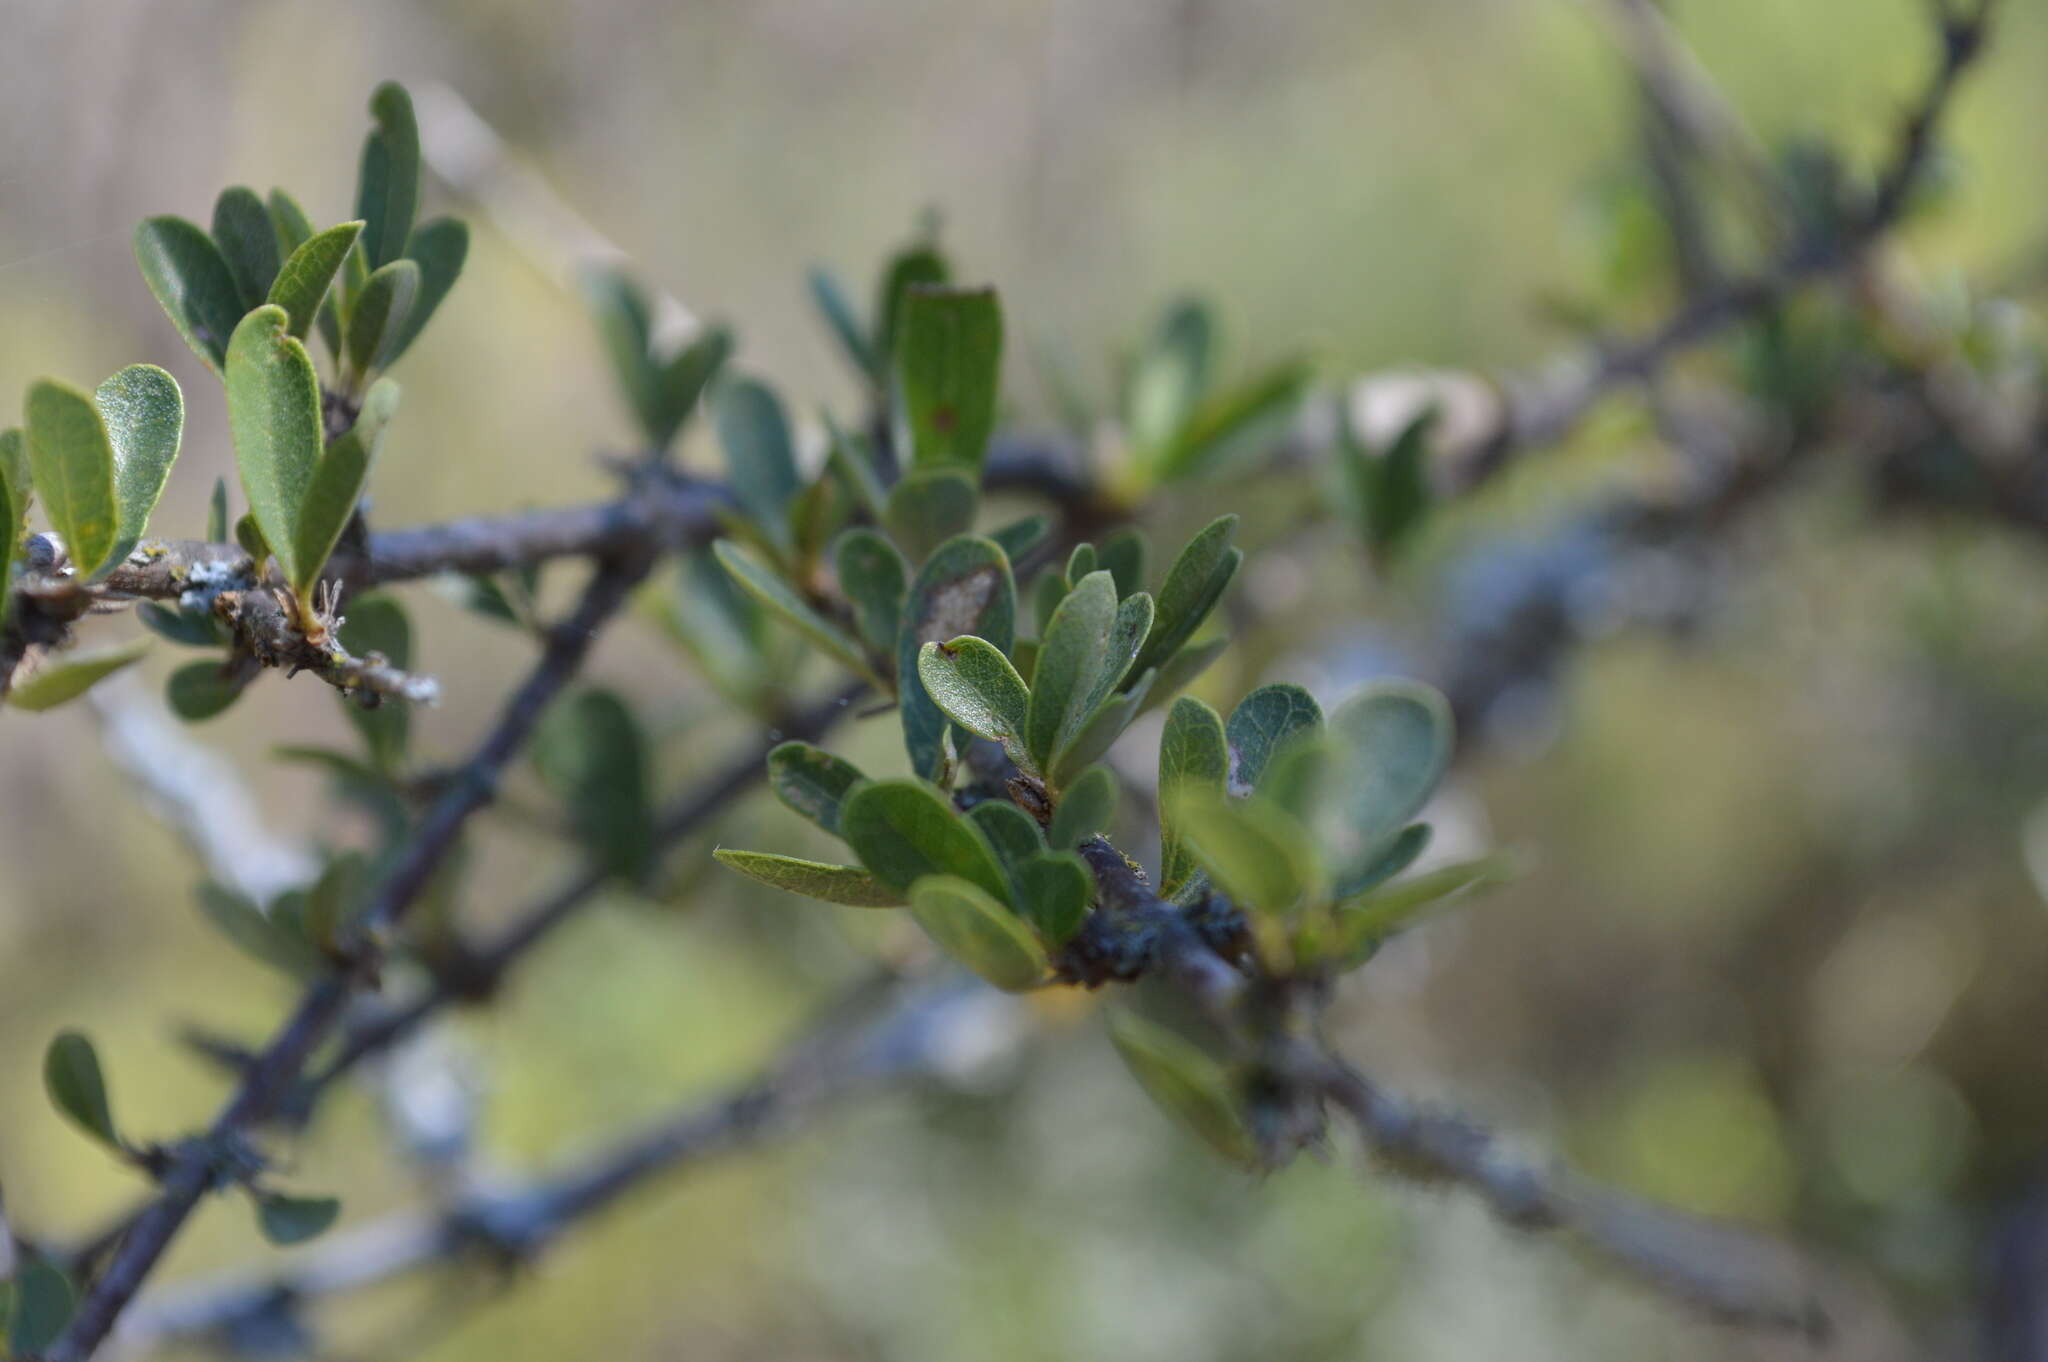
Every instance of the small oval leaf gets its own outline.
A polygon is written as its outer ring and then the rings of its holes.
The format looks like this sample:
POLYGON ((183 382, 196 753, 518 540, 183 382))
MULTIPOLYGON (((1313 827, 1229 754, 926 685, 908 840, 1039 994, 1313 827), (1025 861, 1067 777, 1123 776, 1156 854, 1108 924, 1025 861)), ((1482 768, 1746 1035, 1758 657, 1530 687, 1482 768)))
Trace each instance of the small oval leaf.
POLYGON ((1048 968, 1044 951, 1030 931, 1002 903, 975 884, 955 876, 939 874, 920 878, 910 889, 911 915, 940 948, 995 986, 1006 991, 1022 991, 1044 982, 1048 968))

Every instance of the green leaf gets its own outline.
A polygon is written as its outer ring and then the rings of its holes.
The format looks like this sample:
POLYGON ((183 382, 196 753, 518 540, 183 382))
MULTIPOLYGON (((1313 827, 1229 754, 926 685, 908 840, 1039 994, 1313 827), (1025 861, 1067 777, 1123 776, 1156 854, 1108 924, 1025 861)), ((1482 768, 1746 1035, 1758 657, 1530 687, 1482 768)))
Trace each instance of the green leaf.
POLYGON ((1432 837, 1432 828, 1426 823, 1414 823, 1405 828, 1376 859, 1367 863, 1357 870, 1340 878, 1334 890, 1334 897, 1341 900, 1361 895, 1398 875, 1415 862, 1427 847, 1432 837))
POLYGON ((564 802, 580 842, 606 871, 636 883, 643 881, 653 868, 657 847, 646 738, 632 711, 620 697, 605 689, 587 689, 555 708, 544 719, 534 745, 534 760, 547 786, 564 802))
POLYGON ((1513 873, 1513 864, 1507 857, 1493 856, 1457 864, 1388 885, 1340 904, 1336 913, 1337 937, 1334 953, 1340 968, 1350 968, 1370 957, 1381 942, 1412 923, 1419 913, 1448 903, 1475 890, 1507 880, 1513 873))
POLYGON ((41 494, 50 521, 62 539, 81 580, 91 578, 107 565, 120 536, 120 509, 116 491, 114 453, 108 429, 92 398, 82 391, 51 380, 38 380, 30 386, 26 400, 26 435, 34 485, 41 494))
POLYGON ((1277 368, 1243 386, 1216 395, 1202 403, 1174 437, 1151 461, 1154 477, 1163 482, 1212 472, 1279 444, 1288 433, 1312 374, 1308 365, 1294 362, 1277 368))
POLYGON ((310 237, 296 247, 277 273, 266 299, 287 312, 287 333, 302 340, 307 336, 343 262, 360 235, 363 225, 360 221, 343 223, 310 237))
POLYGON ((300 546, 300 510, 322 459, 323 429, 320 388, 314 368, 302 343, 288 333, 285 310, 268 304, 251 312, 236 329, 228 347, 226 370, 229 425, 244 492, 256 525, 290 583, 310 582, 322 564, 305 562, 300 546))
POLYGON ((206 524, 206 538, 209 542, 218 543, 226 540, 229 532, 227 484, 224 477, 217 477, 208 505, 208 516, 206 524))
MULTIPOLYGON (((391 665, 402 670, 411 668, 413 656, 411 623, 405 609, 396 596, 384 591, 351 599, 339 633, 342 644, 356 657, 381 656, 391 665)), ((363 739, 375 768, 388 774, 402 769, 410 737, 411 707, 406 703, 390 700, 369 709, 345 697, 337 696, 337 702, 363 739)))
POLYGON ((368 858, 361 853, 347 852, 332 857, 317 880, 304 894, 300 920, 305 937, 324 952, 338 952, 347 929, 352 926, 359 910, 364 904, 368 875, 368 858))
POLYGON ((172 711, 186 722, 197 722, 214 717, 228 709, 242 694, 248 683, 232 675, 220 659, 208 659, 185 664, 173 672, 166 682, 166 699, 172 711))
POLYGON ((328 962, 316 946, 294 924, 281 921, 245 897, 210 881, 200 884, 196 896, 201 913, 233 946, 255 961, 278 970, 295 979, 305 979, 326 970, 328 962))
POLYGON ((57 1109, 83 1131, 117 1152, 126 1149, 114 1122, 102 1071, 94 1045, 86 1036, 73 1030, 58 1033, 46 1050, 43 1075, 47 1094, 57 1109))
POLYGON ((94 402, 102 416, 112 446, 119 537, 104 566, 111 568, 125 559, 145 532, 179 450, 184 416, 181 390, 170 374, 151 365, 132 365, 103 381, 94 394, 94 402))
POLYGON ((303 596, 310 591, 358 506, 386 429, 398 406, 401 389, 391 380, 383 377, 371 386, 352 428, 326 446, 303 497, 297 516, 293 567, 287 577, 294 590, 303 596))
POLYGON ((1162 847, 1160 894, 1171 895, 1197 870, 1195 858, 1181 840, 1178 815, 1179 802, 1190 792, 1203 792, 1219 798, 1226 792, 1229 756, 1222 719, 1212 707, 1195 698, 1177 699, 1168 715, 1160 741, 1158 791, 1162 847))
POLYGON ((952 465, 979 470, 994 426, 999 385, 1003 327, 1000 306, 994 289, 956 290, 928 284, 911 287, 902 298, 894 354, 897 445, 910 452, 912 467, 952 465))
MULTIPOLYGON (((1156 670, 1156 683, 1151 686, 1140 711, 1156 708, 1169 702, 1204 672, 1229 648, 1230 640, 1226 637, 1218 636, 1185 645, 1156 670)), ((1141 680, 1152 672, 1139 673, 1141 680)))
POLYGON ((813 301, 858 374, 869 382, 879 384, 883 379, 882 365, 849 300, 835 276, 822 266, 813 266, 808 273, 807 282, 813 301))
POLYGON ((1257 788, 1272 756, 1288 741, 1304 733, 1320 733, 1324 720, 1319 704, 1300 686, 1280 683, 1260 687, 1245 696, 1231 714, 1225 731, 1231 755, 1231 792, 1247 795, 1257 788))
POLYGON ((1140 592, 1119 604, 1113 579, 1106 570, 1087 573, 1055 611, 1041 642, 1030 687, 1030 709, 1026 733, 1027 745, 1042 770, 1052 770, 1064 749, 1071 744, 1123 679, 1139 653, 1152 619, 1152 598, 1140 592))
POLYGON ((17 495, 12 484, 0 479, 0 625, 4 625, 11 609, 13 594, 12 566, 22 538, 21 514, 17 509, 17 495))
POLYGON ((978 886, 999 900, 1008 900, 1008 881, 989 843, 977 827, 959 815, 936 789, 920 781, 899 779, 873 782, 854 790, 843 803, 840 834, 855 851, 863 865, 885 883, 898 890, 909 890, 918 879, 935 874, 958 876, 978 886))
POLYGON ((1275 752, 1262 775, 1256 797, 1261 802, 1285 812, 1306 826, 1311 824, 1326 797, 1325 778, 1335 760, 1335 747, 1326 737, 1305 735, 1288 742, 1275 752))
POLYGON ((375 89, 368 108, 378 127, 366 137, 361 160, 355 216, 365 222, 362 243, 369 267, 376 270, 400 258, 410 236, 417 203, 420 177, 420 152, 417 126, 409 94, 395 82, 384 82, 375 89))
POLYGON ((144 280, 191 349, 216 373, 224 371, 229 340, 244 313, 237 284, 225 259, 212 239, 195 224, 173 215, 147 218, 136 229, 133 248, 144 280))
POLYGON ((302 208, 290 195, 280 188, 273 188, 268 199, 268 208, 276 236, 280 259, 286 259, 315 234, 311 222, 302 208))
POLYGON ((915 285, 943 285, 950 277, 949 267, 943 256, 933 247, 920 243, 907 249, 892 258, 884 273, 875 310, 876 326, 872 349, 879 363, 892 362, 897 352, 899 320, 906 293, 915 285))
POLYGON ((330 1228, 339 1215, 340 1202, 333 1198, 301 1198, 262 1192, 255 1200, 260 1231, 268 1242, 281 1246, 293 1245, 315 1238, 330 1228))
POLYGON ((846 490, 850 499, 867 515, 877 520, 883 516, 885 496, 868 441, 863 436, 842 431, 827 411, 821 414, 830 439, 827 468, 846 490))
POLYGON ((1432 495, 1427 476, 1428 436, 1438 413, 1433 406, 1411 421, 1386 451, 1377 454, 1364 446, 1353 428, 1348 407, 1340 412, 1338 457, 1362 540, 1383 560, 1390 558, 1419 528, 1427 514, 1432 495))
POLYGON ((1093 902, 1095 883, 1084 861, 1072 852, 1046 852, 1024 861, 1015 873, 1021 912, 1047 944, 1056 949, 1071 939, 1083 924, 1093 902))
POLYGON ((706 546, 683 554, 675 590, 664 595, 663 621, 674 638, 720 695, 739 707, 757 710, 775 701, 779 678, 771 674, 768 613, 720 564, 714 552, 706 546))
POLYGON ((902 555, 888 539, 865 527, 848 530, 837 541, 834 558, 840 592, 855 609, 856 626, 863 641, 878 654, 887 655, 894 651, 900 627, 902 606, 907 588, 908 568, 902 555))
POLYGON ((963 535, 941 544, 923 564, 905 599, 896 653, 898 689, 904 737, 914 772, 933 779, 942 774, 948 720, 926 691, 918 672, 918 656, 925 642, 944 642, 970 633, 1005 651, 1014 643, 1015 590, 1008 559, 997 545, 985 538, 963 535))
POLYGON ((0 432, 0 487, 5 489, 13 503, 14 527, 17 533, 23 529, 28 508, 33 496, 33 486, 29 453, 25 433, 19 428, 9 428, 0 432))
POLYGON ((928 695, 949 718, 975 734, 1001 744, 1006 754, 1028 775, 1040 774, 1023 740, 1031 694, 1005 654, 985 640, 969 635, 943 643, 928 643, 919 651, 918 676, 928 695))
POLYGON ((1043 983, 1049 967, 1043 949, 1030 931, 1001 902, 974 883, 950 874, 932 874, 919 879, 910 889, 911 915, 941 949, 1000 990, 1021 991, 1043 983))
POLYGON ((821 616, 785 579, 733 540, 718 540, 713 546, 714 555, 736 582, 753 597, 791 623, 811 641, 877 689, 885 691, 889 688, 876 674, 857 641, 837 625, 821 616))
POLYGON ((238 517, 234 527, 234 540, 243 549, 259 567, 271 556, 269 546, 251 513, 238 517))
POLYGON ((1133 670, 1140 672, 1153 666, 1163 666, 1181 650, 1217 605, 1243 559, 1243 552, 1229 545, 1239 518, 1232 513, 1215 519, 1188 542, 1169 571, 1158 596, 1155 626, 1133 670))
POLYGON ((1044 835, 1035 819, 1014 804, 1001 799, 989 799, 975 805, 967 815, 983 833, 996 853, 1014 889, 1018 887, 1017 876, 1022 864, 1047 850, 1044 835))
POLYGON ((1097 560, 1099 567, 1110 572, 1115 582, 1119 597, 1127 597, 1141 591, 1145 584, 1147 546, 1143 534, 1135 528, 1126 528, 1110 536, 1098 549, 1097 560))
POLYGON ((1452 744, 1452 720, 1448 703, 1434 689, 1413 681, 1377 682, 1336 708, 1329 725, 1337 756, 1315 826, 1333 864, 1345 869, 1359 868, 1382 855, 1429 798, 1448 765, 1452 744))
POLYGON ((438 218, 420 224, 412 233, 404 255, 419 269, 419 286, 406 316, 387 343, 383 363, 394 364, 413 344, 453 287, 465 265, 469 246, 469 230, 465 222, 451 218, 438 218))
POLYGON ((783 804, 831 835, 839 836, 844 800, 867 779, 863 773, 849 762, 808 743, 792 740, 779 745, 770 752, 767 760, 768 780, 773 793, 783 804))
POLYGON ((247 187, 237 186, 223 190, 216 202, 212 224, 212 237, 236 285, 240 311, 244 312, 262 304, 279 272, 280 256, 276 227, 262 199, 247 187))
POLYGON ((1162 318, 1159 328, 1135 364, 1125 398, 1125 420, 1131 444, 1142 451, 1163 447, 1187 420, 1210 386, 1215 347, 1213 316, 1207 306, 1196 298, 1177 301, 1162 318))
POLYGON ((1061 792, 1047 835, 1047 843, 1054 851, 1065 852, 1107 829, 1113 817, 1119 796, 1118 783, 1108 766, 1096 765, 1086 769, 1061 792))
POLYGON ((383 368, 394 354, 393 346, 404 329, 418 293, 421 278, 419 265, 408 259, 398 259, 375 269, 351 304, 346 333, 347 360, 358 376, 383 368))
POLYGON ((585 272, 582 285, 598 323, 600 335, 624 395, 651 443, 661 425, 661 415, 656 397, 656 377, 651 355, 651 314, 647 300, 634 281, 617 269, 598 267, 585 272))
POLYGON ((726 458, 731 489, 741 505, 776 544, 787 550, 792 544, 787 510, 803 485, 797 467, 793 437, 783 407, 771 388, 751 378, 729 377, 718 386, 715 401, 717 429, 726 458))
POLYGON ((95 651, 46 660, 32 676, 15 684, 7 698, 8 703, 19 709, 31 711, 48 710, 77 697, 106 677, 136 662, 147 652, 151 641, 146 638, 138 638, 126 644, 95 651))
POLYGON ((719 848, 713 851, 714 858, 725 865, 771 887, 841 905, 860 907, 901 907, 908 901, 902 890, 891 887, 863 867, 822 863, 781 855, 719 848))
POLYGON ((1049 537, 1055 520, 1050 514, 1037 514, 1020 519, 991 532, 989 537, 1001 546, 1012 562, 1035 549, 1049 537))
POLYGON ((727 327, 713 325, 651 374, 654 427, 651 432, 656 448, 666 447, 682 428, 706 388, 725 365, 734 347, 733 335, 727 327))
POLYGON ((1097 562, 1096 551, 1092 543, 1082 542, 1075 545, 1068 558, 1065 575, 1069 584, 1077 584, 1087 575, 1097 570, 1097 562))
POLYGON ((1063 569, 1056 566, 1048 566, 1036 577, 1031 590, 1031 602, 1034 624, 1038 634, 1042 638, 1055 612, 1070 590, 1070 582, 1063 569))
POLYGON ((1304 895, 1318 893, 1323 875, 1307 830, 1285 811, 1260 801, 1234 801, 1192 789, 1182 791, 1175 814, 1184 843, 1238 905, 1274 916, 1286 916, 1304 895))
POLYGON ((959 469, 943 467, 914 470, 904 476, 888 494, 883 520, 892 538, 900 545, 911 561, 922 562, 938 545, 971 529, 978 509, 979 493, 973 477, 959 469))
POLYGON ((1161 1109, 1234 1162, 1249 1163, 1256 1161, 1256 1147, 1243 1116, 1241 1104, 1226 1069, 1214 1057, 1180 1035, 1131 1011, 1113 1012, 1109 1022, 1111 1040, 1142 1088, 1161 1109))
POLYGON ((1113 694, 1101 704, 1074 739, 1063 748, 1049 774, 1054 786, 1063 788, 1100 758, 1104 756, 1146 706, 1160 674, 1149 671, 1138 677, 1122 694, 1113 694))
POLYGON ((7 1345, 12 1356, 23 1359, 39 1355, 56 1342, 72 1318, 76 1303, 75 1289, 63 1271, 43 1259, 35 1258, 24 1263, 14 1279, 14 1303, 7 1322, 7 1345))

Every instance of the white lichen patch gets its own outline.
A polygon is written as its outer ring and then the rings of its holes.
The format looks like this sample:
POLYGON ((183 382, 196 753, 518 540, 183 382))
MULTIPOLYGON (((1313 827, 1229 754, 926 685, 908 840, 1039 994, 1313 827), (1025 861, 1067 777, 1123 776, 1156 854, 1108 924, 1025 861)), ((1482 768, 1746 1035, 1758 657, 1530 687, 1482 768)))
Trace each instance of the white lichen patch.
POLYGON ((193 564, 185 574, 186 589, 179 596, 179 606, 190 611, 210 609, 213 597, 223 590, 239 585, 241 580, 240 564, 227 560, 207 560, 193 564))

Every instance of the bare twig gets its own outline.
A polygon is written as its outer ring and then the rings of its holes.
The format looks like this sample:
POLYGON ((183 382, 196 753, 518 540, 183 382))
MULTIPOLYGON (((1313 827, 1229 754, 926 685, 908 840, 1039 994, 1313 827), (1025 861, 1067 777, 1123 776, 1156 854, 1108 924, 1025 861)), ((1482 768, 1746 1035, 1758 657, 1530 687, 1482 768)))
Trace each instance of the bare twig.
MULTIPOLYGON (((529 1260, 565 1233, 650 1181, 789 1132, 850 1098, 923 1076, 955 1077, 1016 1042, 1024 1016, 1017 1005, 971 982, 956 979, 902 990, 869 1022, 851 1025, 847 1006, 828 1007, 822 1024, 802 1036, 757 1076, 707 1101, 702 1099, 530 1182, 476 1191, 440 1211, 402 1212, 335 1235, 287 1267, 168 1288, 139 1300, 112 1340, 120 1355, 134 1356, 174 1342, 227 1333, 245 1322, 418 1272, 472 1260, 529 1260)), ((856 1003, 875 989, 865 982, 851 996, 856 1003)))
POLYGON ((1613 1264, 1654 1289, 1732 1324, 1794 1331, 1816 1338, 1828 1332, 1829 1319, 1821 1304, 1814 1265, 1786 1245, 1737 1226, 1692 1217, 1585 1180, 1569 1172, 1511 1153, 1493 1133, 1463 1117, 1422 1108, 1385 1091, 1342 1061, 1325 1060, 1314 1075, 1333 1104, 1350 1117, 1373 1154, 1388 1168, 1413 1179, 1455 1184, 1479 1196, 1504 1222, 1525 1229, 1559 1230, 1575 1234, 1613 1264))
MULTIPOLYGON (((138 1219, 82 1300, 70 1324, 47 1353, 48 1362, 82 1362, 94 1353, 201 1198, 223 1180, 222 1163, 291 1088, 313 1052, 337 1022, 358 982, 339 972, 314 985, 243 1076, 239 1088, 204 1136, 183 1148, 160 1177, 160 1195, 138 1219)), ((598 628, 615 614, 653 563, 645 552, 602 564, 569 620, 554 630, 541 656, 465 769, 464 777, 430 808, 359 919, 371 938, 390 932, 422 891, 453 846, 466 819, 490 800, 499 776, 530 737, 547 705, 568 683, 588 653, 598 628)))
MULTIPOLYGON (((428 989, 412 1001, 353 1028, 333 1058, 306 1082, 315 1091, 326 1087, 367 1058, 391 1047, 448 1006, 491 996, 524 955, 590 904, 612 875, 606 867, 594 861, 578 869, 565 882, 515 916, 512 925, 486 945, 465 952, 445 965, 428 989)), ((820 737, 845 715, 865 687, 856 685, 797 715, 720 772, 686 792, 658 822, 657 841, 669 847, 694 833, 765 776, 767 751, 782 740, 820 737)))

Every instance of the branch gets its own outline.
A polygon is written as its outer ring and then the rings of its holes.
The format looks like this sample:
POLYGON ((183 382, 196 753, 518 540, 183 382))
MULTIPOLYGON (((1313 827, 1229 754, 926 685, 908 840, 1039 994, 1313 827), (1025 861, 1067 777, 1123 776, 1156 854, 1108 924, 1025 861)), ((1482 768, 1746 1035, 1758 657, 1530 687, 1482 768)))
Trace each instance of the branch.
POLYGON ((864 1025, 848 1024, 874 986, 865 983, 752 1079, 696 1102, 530 1182, 471 1194, 438 1212, 401 1212, 333 1236, 282 1270, 237 1274, 153 1293, 131 1309, 112 1340, 123 1355, 133 1356, 180 1341, 224 1334, 283 1315, 287 1322, 308 1302, 464 1261, 525 1262, 540 1254, 565 1233, 617 1203, 629 1191, 714 1157, 758 1146, 793 1131, 850 1098, 922 1077, 956 1076, 1015 1041, 1023 1014, 1017 1004, 971 982, 955 979, 901 991, 864 1025))
POLYGON ((1157 896, 1136 864, 1099 836, 1080 847, 1097 886, 1097 910, 1059 963, 1062 973, 1085 982, 1160 976, 1188 996, 1262 1074, 1283 1089, 1269 1094, 1289 1146, 1316 1138, 1323 1098, 1347 1114, 1387 1169, 1413 1180, 1457 1184, 1476 1194, 1504 1221, 1520 1228, 1571 1231, 1646 1285, 1727 1322, 1820 1336, 1829 1324, 1815 1293, 1816 1269, 1790 1246, 1731 1225, 1698 1219, 1506 1152, 1486 1129, 1455 1115, 1425 1111, 1382 1090, 1315 1040, 1308 1025, 1271 1024, 1319 990, 1312 982, 1262 976, 1241 946, 1243 924, 1228 925, 1229 910, 1216 900, 1185 910, 1157 896), (1119 959, 1113 941, 1130 942, 1130 954, 1119 959))
MULTIPOLYGON (((515 921, 490 943, 443 964, 430 987, 416 999, 353 1029, 330 1062, 305 1081, 309 1096, 316 1095, 366 1059, 392 1047, 450 1005, 491 997, 527 953, 589 905, 613 876, 607 868, 593 860, 516 916, 515 921)), ((657 843, 668 848, 694 833, 765 777, 767 753, 788 739, 816 740, 832 727, 866 688, 857 684, 790 719, 717 774, 686 792, 657 823, 657 843)))
POLYGON ((1417 1181, 1455 1184, 1477 1195, 1503 1222, 1522 1229, 1562 1231, 1576 1235, 1614 1265, 1651 1288, 1731 1324, 1797 1332, 1817 1341, 1830 1331, 1812 1264, 1786 1245, 1734 1225, 1693 1217, 1591 1182, 1546 1163, 1519 1157, 1502 1148, 1498 1136, 1461 1116, 1425 1109, 1386 1091, 1340 1060, 1324 1059, 1307 1074, 1352 1121, 1369 1148, 1385 1167, 1417 1181))
POLYGON ((1532 381, 1508 382, 1496 424, 1474 445, 1457 481, 1466 490, 1502 471, 1523 451, 1559 441, 1613 388, 1650 377, 1677 355, 1739 323, 1762 314, 1799 287, 1855 267, 1873 242, 1895 226, 1926 172, 1937 132, 1964 77, 1983 52, 1996 0, 1972 0, 1967 13, 1939 7, 1940 54, 1935 69, 1908 112, 1898 144, 1865 208, 1835 233, 1798 242, 1766 269, 1731 281, 1686 303, 1660 326, 1634 340, 1604 347, 1591 359, 1558 363, 1532 381))
MULTIPOLYGON (((311 1055, 339 1019, 359 980, 337 973, 315 984, 243 1076, 242 1083, 203 1138, 184 1145, 160 1177, 160 1195, 141 1215, 79 1305, 70 1325, 47 1353, 47 1362, 83 1362, 97 1349, 200 1200, 223 1181, 223 1160, 244 1150, 246 1134, 288 1093, 311 1055)), ((553 630, 542 655, 454 785, 430 809, 359 920, 366 937, 373 942, 395 928, 450 851, 468 818, 491 800, 499 776, 530 737, 547 705, 569 682, 587 654, 597 631, 622 605, 653 564, 652 556, 640 554, 606 562, 596 573, 569 621, 553 630)))

